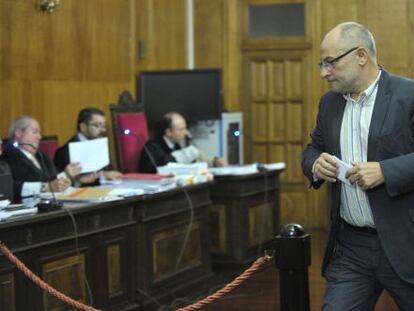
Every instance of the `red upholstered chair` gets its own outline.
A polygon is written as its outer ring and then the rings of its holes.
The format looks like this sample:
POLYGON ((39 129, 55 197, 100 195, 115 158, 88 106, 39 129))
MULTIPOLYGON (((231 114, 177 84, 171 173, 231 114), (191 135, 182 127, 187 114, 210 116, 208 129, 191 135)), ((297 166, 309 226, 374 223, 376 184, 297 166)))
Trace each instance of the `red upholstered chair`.
POLYGON ((46 136, 42 137, 42 138, 39 145, 39 149, 48 155, 49 158, 53 161, 55 153, 59 146, 57 136, 53 135, 51 136, 46 136))
MULTIPOLYGON (((59 146, 58 141, 58 139, 56 135, 52 135, 48 136, 43 136, 41 140, 39 145, 39 149, 43 152, 48 155, 49 158, 53 161, 55 153, 59 146)), ((2 147, 3 151, 9 141, 8 137, 7 139, 3 139, 3 143, 2 147)))
POLYGON ((125 91, 120 96, 118 104, 111 104, 110 106, 112 121, 118 168, 121 172, 126 173, 138 172, 138 165, 140 156, 144 145, 148 140, 149 137, 146 117, 140 105, 133 101, 132 97, 129 92, 125 91))

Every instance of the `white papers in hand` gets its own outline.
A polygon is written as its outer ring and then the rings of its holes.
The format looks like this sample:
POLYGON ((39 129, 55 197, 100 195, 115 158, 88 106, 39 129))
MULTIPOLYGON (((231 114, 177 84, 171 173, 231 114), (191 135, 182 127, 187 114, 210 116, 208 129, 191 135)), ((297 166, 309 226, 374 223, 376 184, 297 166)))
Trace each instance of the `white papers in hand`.
POLYGON ((101 169, 109 164, 108 138, 106 136, 105 138, 101 138, 78 142, 73 142, 69 143, 69 148, 70 162, 79 162, 81 165, 81 173, 92 172, 97 171, 101 169))
POLYGON ((347 172, 352 166, 349 164, 343 161, 336 157, 334 157, 337 161, 339 164, 339 173, 337 178, 341 181, 349 185, 351 185, 348 179, 345 177, 347 172))

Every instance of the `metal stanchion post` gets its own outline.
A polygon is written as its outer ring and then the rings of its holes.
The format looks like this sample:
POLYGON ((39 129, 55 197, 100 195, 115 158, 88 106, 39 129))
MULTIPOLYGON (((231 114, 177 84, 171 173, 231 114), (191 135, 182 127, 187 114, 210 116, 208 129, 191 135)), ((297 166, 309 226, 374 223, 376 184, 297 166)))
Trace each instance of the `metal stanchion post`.
POLYGON ((310 248, 310 235, 305 232, 302 226, 295 224, 287 224, 281 231, 281 235, 276 236, 275 243, 275 263, 280 272, 280 303, 281 311, 310 311, 309 295, 308 267, 311 263, 310 248))

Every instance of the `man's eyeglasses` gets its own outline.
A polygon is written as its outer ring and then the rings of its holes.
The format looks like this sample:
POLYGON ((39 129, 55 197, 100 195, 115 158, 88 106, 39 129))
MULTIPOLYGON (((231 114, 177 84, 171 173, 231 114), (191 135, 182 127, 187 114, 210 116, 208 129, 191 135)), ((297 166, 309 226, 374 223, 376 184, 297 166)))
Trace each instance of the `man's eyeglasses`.
POLYGON ((335 58, 331 59, 324 60, 318 64, 320 70, 324 69, 328 71, 332 70, 334 66, 334 63, 338 62, 339 60, 352 52, 358 49, 360 47, 355 47, 351 49, 342 54, 335 58))
POLYGON ((107 129, 107 125, 102 123, 89 123, 86 125, 91 126, 97 129, 102 129, 106 130, 107 129))

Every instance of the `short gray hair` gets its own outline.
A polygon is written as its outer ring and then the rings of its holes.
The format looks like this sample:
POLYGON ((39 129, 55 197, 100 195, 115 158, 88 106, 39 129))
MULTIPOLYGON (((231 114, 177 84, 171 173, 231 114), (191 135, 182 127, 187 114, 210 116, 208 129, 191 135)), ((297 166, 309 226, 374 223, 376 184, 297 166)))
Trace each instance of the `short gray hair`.
POLYGON ((23 131, 29 126, 32 121, 36 121, 33 117, 25 115, 20 115, 22 116, 17 117, 11 124, 8 131, 9 139, 14 139, 15 137, 15 132, 19 130, 23 131))
POLYGON ((366 48, 371 56, 376 60, 377 52, 375 40, 372 34, 369 29, 362 25, 358 23, 354 22, 346 22, 341 24, 340 23, 341 29, 341 37, 343 41, 347 44, 350 49, 357 46, 361 46, 366 48))

